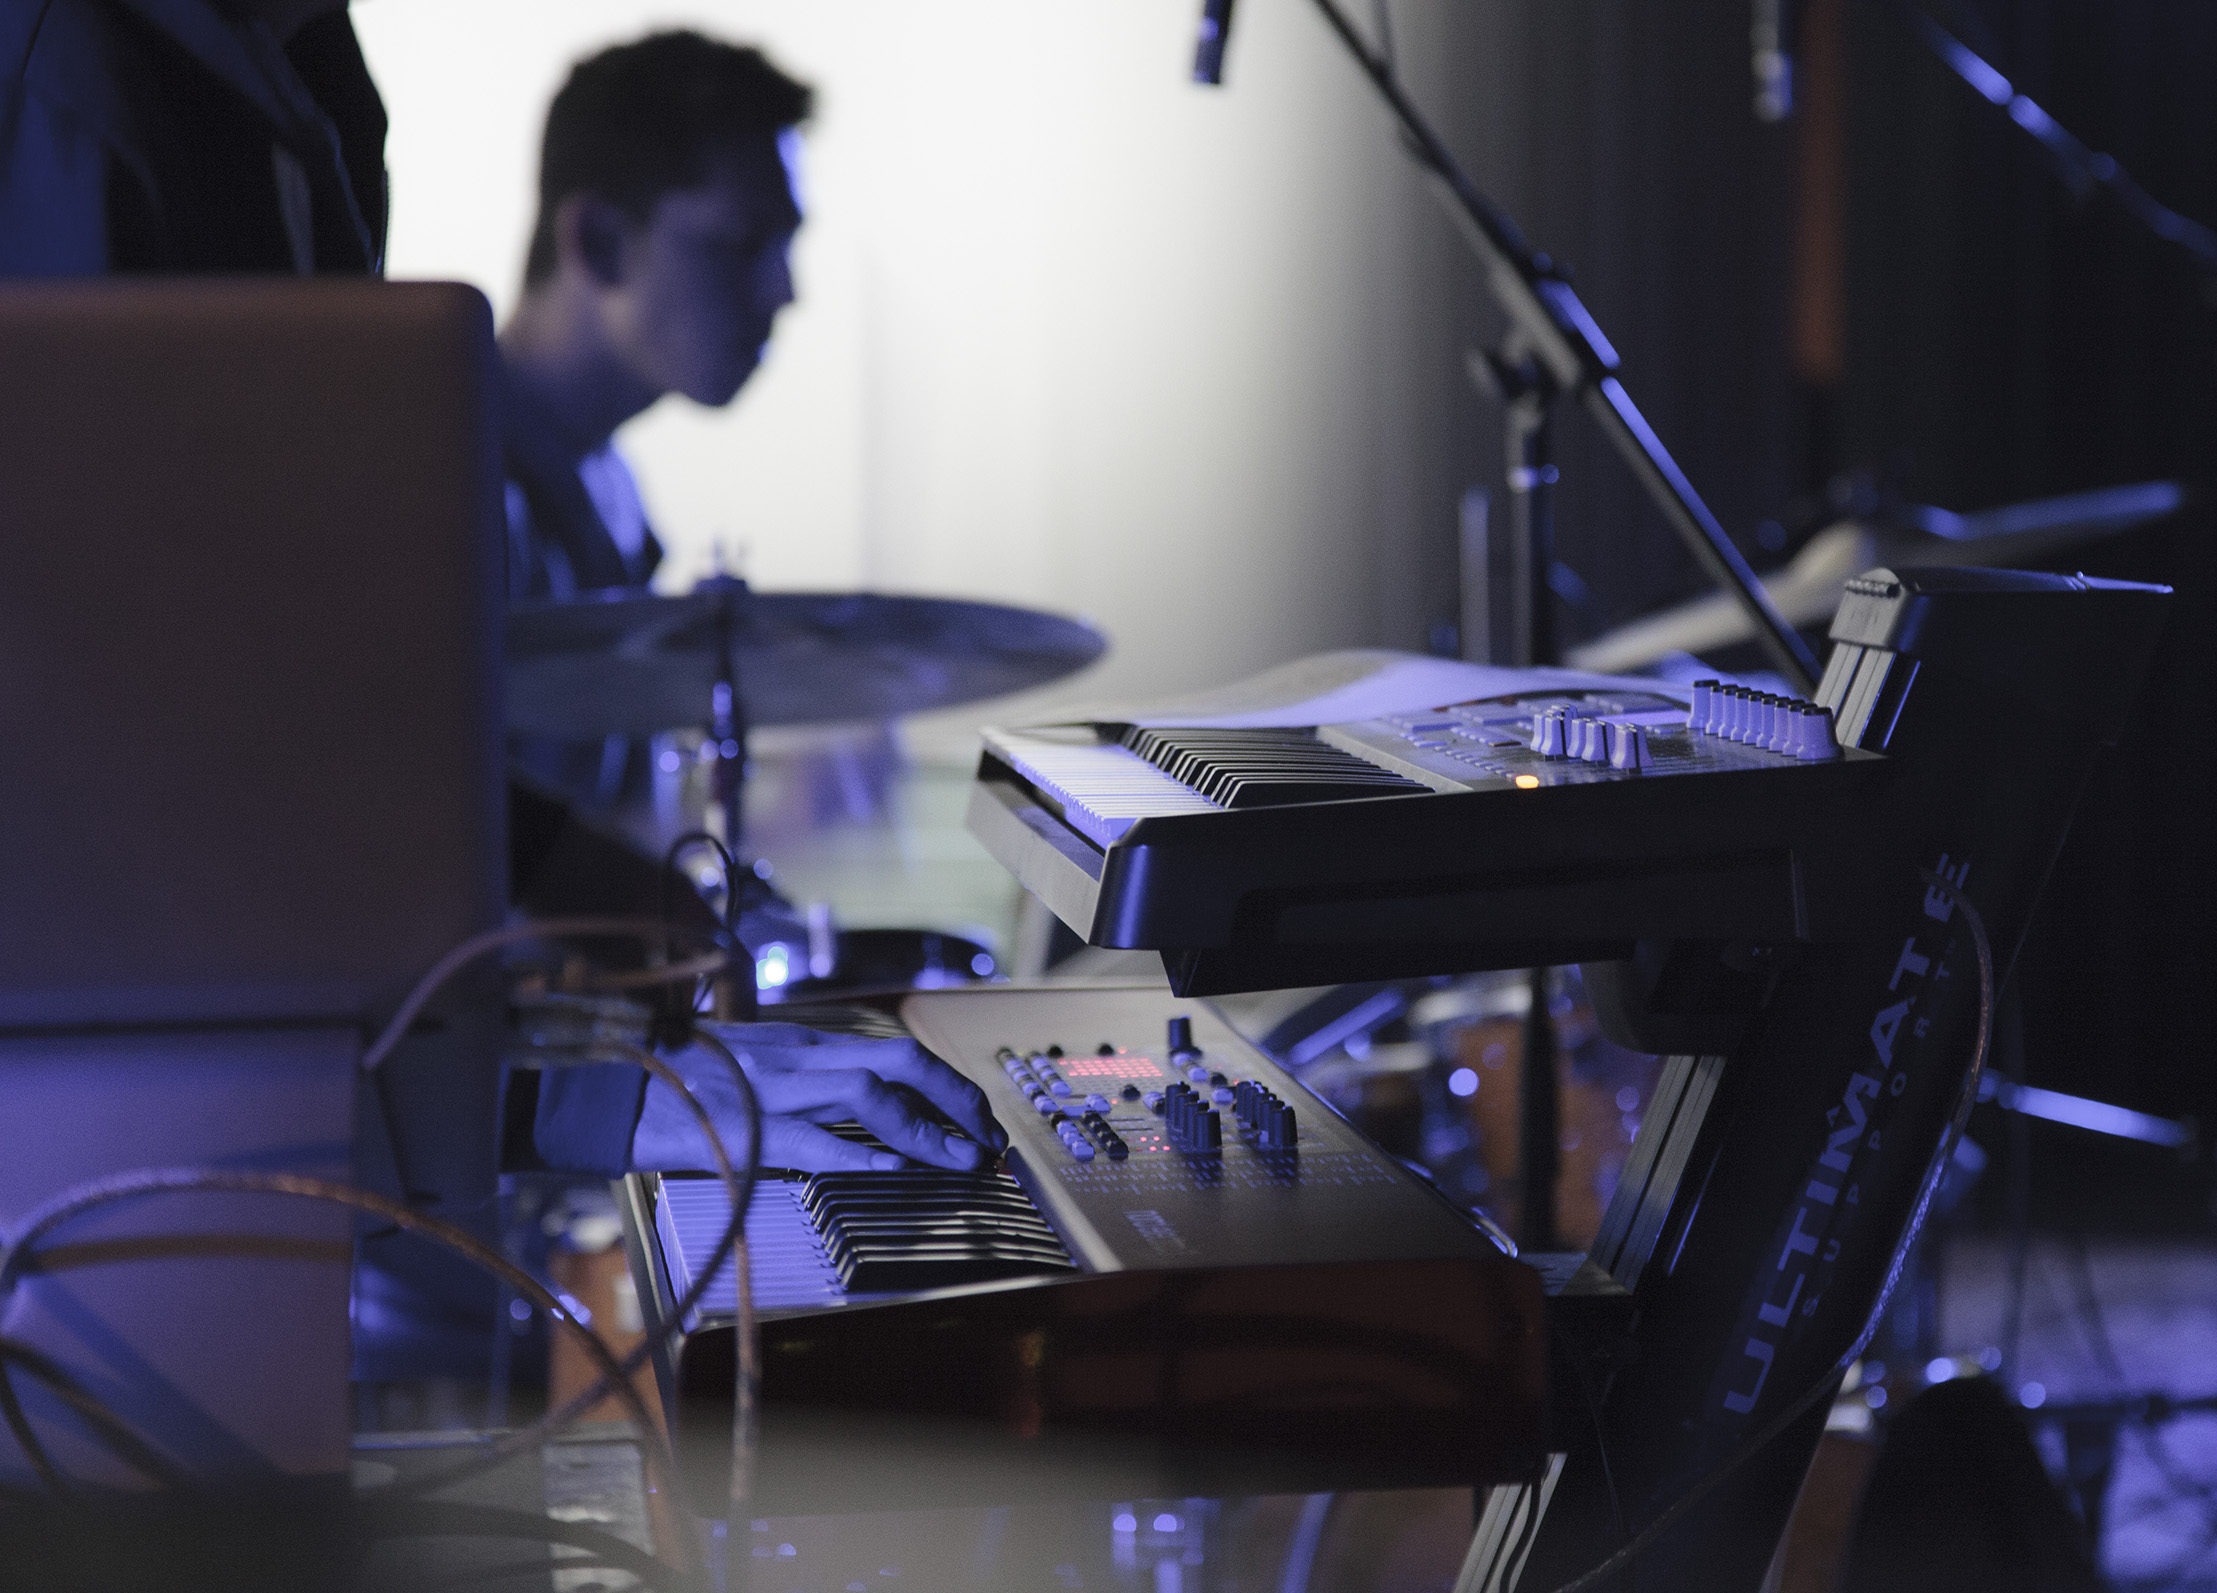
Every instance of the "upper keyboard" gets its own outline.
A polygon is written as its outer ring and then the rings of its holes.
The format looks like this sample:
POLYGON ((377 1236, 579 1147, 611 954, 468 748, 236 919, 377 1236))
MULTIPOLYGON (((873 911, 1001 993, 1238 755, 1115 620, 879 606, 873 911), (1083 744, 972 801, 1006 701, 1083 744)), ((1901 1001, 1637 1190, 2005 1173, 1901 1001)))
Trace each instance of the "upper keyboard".
POLYGON ((1622 956, 1642 938, 1801 940, 1838 932, 1807 887, 1815 850, 1847 843, 1846 811, 1885 766, 1883 757, 1836 744, 1832 709, 1705 682, 1684 695, 1663 686, 1566 687, 1536 680, 1534 690, 1314 728, 1170 728, 1101 723, 989 732, 968 815, 973 834, 1090 945, 1163 950, 1175 988, 1189 994, 1622 956))

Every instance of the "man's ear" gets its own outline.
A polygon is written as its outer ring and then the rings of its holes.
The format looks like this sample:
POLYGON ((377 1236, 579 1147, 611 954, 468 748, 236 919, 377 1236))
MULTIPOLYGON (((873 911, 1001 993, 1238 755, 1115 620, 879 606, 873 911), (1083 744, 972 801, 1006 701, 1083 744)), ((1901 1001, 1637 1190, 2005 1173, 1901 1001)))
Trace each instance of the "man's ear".
POLYGON ((591 281, 603 288, 619 286, 624 278, 624 247, 631 223, 619 208, 594 194, 576 193, 564 198, 556 213, 556 233, 561 252, 575 258, 591 281))

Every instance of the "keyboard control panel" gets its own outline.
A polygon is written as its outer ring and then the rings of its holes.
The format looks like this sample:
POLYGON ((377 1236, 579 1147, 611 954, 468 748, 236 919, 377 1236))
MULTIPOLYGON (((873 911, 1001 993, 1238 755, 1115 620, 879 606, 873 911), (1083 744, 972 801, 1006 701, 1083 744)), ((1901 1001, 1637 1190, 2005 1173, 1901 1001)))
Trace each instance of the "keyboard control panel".
POLYGON ((1655 692, 1548 691, 1470 702, 1432 711, 1319 727, 1317 740, 1440 792, 1538 788, 1677 775, 1757 770, 1839 759, 1830 712, 1805 702, 1706 681, 1695 684, 1691 703, 1655 692))
POLYGON ((906 998, 901 1015, 920 1041, 983 1088, 1012 1140, 1007 1165, 1084 1266, 1102 1269, 1461 1255, 1489 1246, 1466 1217, 1329 1110, 1203 1003, 1177 1000, 1159 986, 1115 989, 992 988, 918 993, 906 998))

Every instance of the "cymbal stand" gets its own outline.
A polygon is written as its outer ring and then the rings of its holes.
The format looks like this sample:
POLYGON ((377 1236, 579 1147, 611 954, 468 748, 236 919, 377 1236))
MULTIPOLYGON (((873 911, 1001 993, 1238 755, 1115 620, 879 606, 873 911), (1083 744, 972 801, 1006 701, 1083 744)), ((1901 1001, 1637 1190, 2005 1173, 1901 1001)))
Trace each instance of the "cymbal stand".
POLYGON ((741 851, 747 722, 743 696, 739 689, 737 658, 738 605, 746 595, 745 581, 730 577, 714 577, 699 584, 713 588, 716 597, 717 673, 711 688, 709 738, 715 765, 711 790, 723 825, 722 839, 736 860, 741 851))
MULTIPOLYGON (((736 926, 742 906, 742 872, 743 800, 748 726, 737 661, 738 608, 748 594, 745 581, 734 577, 716 576, 699 584, 713 589, 716 599, 717 673, 710 692, 709 745, 713 750, 712 790, 731 867, 726 882, 726 918, 736 926)), ((753 1017, 757 995, 750 954, 749 965, 716 981, 717 1016, 729 1021, 753 1017)))

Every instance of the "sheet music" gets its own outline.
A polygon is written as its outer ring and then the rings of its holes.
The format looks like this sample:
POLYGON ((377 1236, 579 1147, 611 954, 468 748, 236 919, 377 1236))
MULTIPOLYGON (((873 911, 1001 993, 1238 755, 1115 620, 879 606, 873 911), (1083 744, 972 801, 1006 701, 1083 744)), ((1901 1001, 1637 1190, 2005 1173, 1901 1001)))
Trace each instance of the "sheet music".
POLYGON ((1382 649, 1349 649, 1306 657, 1218 688, 1135 703, 1088 705, 1069 714, 1067 719, 1120 722, 1165 728, 1194 727, 1259 728, 1343 723, 1522 691, 1557 689, 1638 690, 1673 697, 1684 696, 1684 689, 1650 678, 1617 676, 1563 668, 1521 669, 1471 663, 1382 649))

